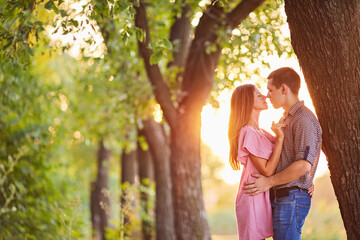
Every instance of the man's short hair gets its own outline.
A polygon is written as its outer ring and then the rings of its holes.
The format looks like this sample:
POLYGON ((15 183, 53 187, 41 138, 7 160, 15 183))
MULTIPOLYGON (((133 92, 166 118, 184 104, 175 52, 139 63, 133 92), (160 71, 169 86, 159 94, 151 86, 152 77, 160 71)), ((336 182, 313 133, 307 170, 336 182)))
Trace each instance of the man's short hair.
POLYGON ((283 84, 287 85, 294 94, 298 95, 298 94, 300 87, 300 77, 296 71, 289 67, 285 67, 272 71, 267 78, 268 79, 272 79, 272 84, 278 89, 283 84))

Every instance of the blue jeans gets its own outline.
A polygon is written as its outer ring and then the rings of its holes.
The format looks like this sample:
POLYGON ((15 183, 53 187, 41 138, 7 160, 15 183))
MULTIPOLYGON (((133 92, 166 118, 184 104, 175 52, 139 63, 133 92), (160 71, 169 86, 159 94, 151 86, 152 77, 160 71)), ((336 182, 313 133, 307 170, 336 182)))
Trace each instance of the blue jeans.
POLYGON ((301 231, 306 217, 310 209, 311 203, 311 197, 308 195, 307 190, 299 189, 289 190, 289 196, 284 197, 280 198, 276 198, 271 202, 273 215, 273 222, 274 240, 301 240, 301 231))

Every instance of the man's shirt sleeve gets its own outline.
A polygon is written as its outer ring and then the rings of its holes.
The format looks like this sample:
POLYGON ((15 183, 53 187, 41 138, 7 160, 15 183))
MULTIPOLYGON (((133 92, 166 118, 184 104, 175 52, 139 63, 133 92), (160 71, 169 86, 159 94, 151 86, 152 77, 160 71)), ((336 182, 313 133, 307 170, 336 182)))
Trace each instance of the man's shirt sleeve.
POLYGON ((303 159, 309 161, 313 165, 315 161, 317 153, 317 147, 319 140, 318 131, 315 124, 309 119, 304 118, 300 118, 294 125, 293 134, 294 132, 294 141, 295 145, 294 147, 296 160, 303 159))

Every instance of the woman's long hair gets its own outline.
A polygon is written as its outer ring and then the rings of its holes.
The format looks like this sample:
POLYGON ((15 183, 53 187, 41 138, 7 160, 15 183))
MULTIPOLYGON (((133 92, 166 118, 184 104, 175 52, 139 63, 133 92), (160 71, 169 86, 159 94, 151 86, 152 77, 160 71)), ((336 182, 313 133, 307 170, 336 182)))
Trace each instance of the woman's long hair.
POLYGON ((240 164, 238 160, 237 161, 239 135, 241 128, 248 124, 250 121, 254 104, 254 96, 255 86, 252 84, 244 84, 246 85, 239 86, 235 89, 232 95, 231 100, 231 106, 229 122, 228 135, 230 145, 230 149, 229 160, 231 167, 235 170, 240 170, 240 164))

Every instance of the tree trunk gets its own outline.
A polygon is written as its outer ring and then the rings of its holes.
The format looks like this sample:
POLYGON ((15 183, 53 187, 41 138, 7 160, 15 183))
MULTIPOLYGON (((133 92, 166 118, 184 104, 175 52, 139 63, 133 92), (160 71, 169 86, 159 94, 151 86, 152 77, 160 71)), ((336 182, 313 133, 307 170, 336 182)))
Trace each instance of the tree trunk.
POLYGON ((328 163, 331 174, 331 180, 338 200, 348 239, 360 239, 360 117, 360 11, 360 1, 356 0, 343 1, 339 0, 316 1, 294 0, 285 0, 285 8, 291 33, 291 39, 294 50, 298 58, 323 131, 323 149, 328 159, 328 163))
POLYGON ((135 185, 136 167, 136 160, 137 154, 135 150, 132 151, 128 153, 124 152, 122 153, 121 162, 121 182, 122 184, 127 182, 128 183, 133 185, 134 183, 135 185))
POLYGON ((140 144, 138 144, 137 152, 138 160, 139 172, 140 184, 142 187, 140 191, 140 200, 141 212, 142 228, 143 240, 152 240, 153 226, 152 221, 149 220, 152 215, 151 209, 150 208, 152 199, 148 192, 149 188, 150 188, 153 181, 153 167, 151 154, 149 150, 143 150, 140 144))
POLYGON ((170 174, 170 148, 165 134, 161 126, 152 119, 143 121, 144 129, 144 135, 149 146, 153 161, 155 171, 156 193, 156 240, 169 240, 176 239, 175 234, 172 193, 172 186, 170 174))
POLYGON ((176 234, 179 240, 197 239, 211 239, 210 231, 207 221, 203 199, 202 191, 201 178, 200 141, 200 112, 198 113, 191 113, 183 114, 179 120, 177 125, 172 129, 171 140, 171 170, 173 185, 173 189, 174 207, 176 219, 176 234))
POLYGON ((223 8, 215 0, 205 11, 196 28, 187 59, 181 85, 181 93, 178 99, 178 108, 174 105, 169 89, 164 80, 158 64, 150 64, 150 58, 153 53, 148 47, 150 40, 150 34, 144 1, 140 0, 138 6, 134 5, 135 13, 135 25, 145 32, 145 41, 138 41, 139 51, 144 62, 148 78, 153 87, 154 95, 162 110, 165 118, 171 129, 171 174, 172 178, 176 233, 177 239, 181 240, 196 239, 211 239, 210 233, 206 218, 202 194, 201 180, 200 141, 200 124, 201 111, 214 84, 214 72, 219 60, 221 52, 221 47, 217 42, 217 30, 222 27, 228 27, 233 28, 241 23, 248 15, 252 11, 262 4, 263 0, 243 0, 230 13, 225 13, 223 8), (206 50, 209 45, 217 46, 215 50, 208 54, 206 50))
POLYGON ((96 181, 91 183, 91 217, 93 233, 93 239, 100 240, 105 240, 105 230, 108 225, 108 216, 110 206, 110 202, 108 194, 108 179, 109 161, 111 153, 110 151, 106 149, 103 143, 103 139, 99 143, 99 147, 97 156, 98 162, 98 170, 97 177, 96 181))
POLYGON ((133 212, 135 203, 133 197, 134 192, 132 190, 131 186, 135 184, 136 162, 137 152, 134 150, 128 153, 124 151, 121 158, 121 190, 122 188, 121 195, 121 217, 120 215, 121 223, 121 228, 124 229, 124 233, 125 237, 132 237, 132 229, 131 222, 129 217, 133 212))

